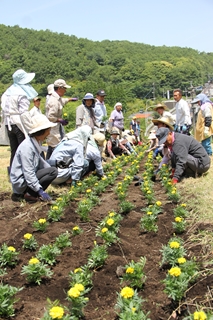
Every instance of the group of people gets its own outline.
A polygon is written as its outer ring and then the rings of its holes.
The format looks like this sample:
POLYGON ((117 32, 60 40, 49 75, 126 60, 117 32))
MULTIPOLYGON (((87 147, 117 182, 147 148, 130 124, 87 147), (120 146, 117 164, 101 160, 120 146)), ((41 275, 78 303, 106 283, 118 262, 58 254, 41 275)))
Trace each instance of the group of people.
POLYGON ((171 162, 172 172, 171 176, 173 184, 174 183, 180 182, 183 178, 192 177, 196 178, 209 170, 211 162, 210 156, 212 155, 211 139, 213 128, 212 118, 213 114, 213 104, 209 98, 204 94, 198 94, 191 103, 193 105, 198 104, 199 108, 194 137, 190 136, 191 121, 190 110, 188 104, 182 97, 182 93, 180 89, 176 89, 173 94, 176 101, 176 114, 175 116, 166 110, 166 106, 160 104, 156 106, 155 110, 160 114, 160 118, 152 120, 153 124, 157 126, 157 131, 153 130, 149 135, 150 145, 147 152, 153 151, 153 155, 154 159, 159 153, 162 157, 162 160, 158 168, 155 172, 155 176, 158 173, 162 165, 171 162))
POLYGON ((8 171, 13 191, 12 200, 17 201, 24 199, 28 202, 32 203, 39 200, 46 201, 52 201, 46 190, 50 184, 58 185, 68 183, 73 186, 89 172, 95 170, 98 177, 103 177, 104 173, 102 164, 103 156, 113 158, 123 153, 127 154, 136 153, 134 149, 134 143, 139 140, 134 131, 124 130, 124 119, 122 111, 122 104, 119 102, 115 104, 114 109, 108 120, 106 107, 104 101, 106 94, 104 90, 98 90, 96 98, 91 93, 87 93, 82 100, 82 104, 76 108, 76 129, 66 134, 64 127, 69 123, 63 114, 63 106, 69 102, 78 100, 75 98, 64 98, 67 88, 71 87, 62 79, 58 79, 52 84, 48 85, 45 107, 45 116, 40 109, 40 103, 41 99, 30 83, 35 78, 35 73, 28 73, 19 68, 13 75, 13 83, 4 93, 1 98, 2 121, 8 137, 11 150, 10 164, 8 171), (110 137, 107 142, 105 134, 108 130, 110 137), (29 109, 31 99, 34 103, 33 109, 29 109), (41 145, 45 140, 47 147, 41 145))

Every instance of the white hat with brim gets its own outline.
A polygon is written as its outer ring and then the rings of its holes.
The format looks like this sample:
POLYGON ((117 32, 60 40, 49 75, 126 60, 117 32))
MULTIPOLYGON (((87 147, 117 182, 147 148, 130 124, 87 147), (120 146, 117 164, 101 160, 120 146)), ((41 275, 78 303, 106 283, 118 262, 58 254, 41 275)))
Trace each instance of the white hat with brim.
POLYGON ((71 88, 71 86, 67 85, 65 81, 66 80, 60 79, 59 79, 55 81, 54 84, 55 87, 67 88, 71 88))
POLYGON ((191 101, 191 104, 195 104, 199 102, 201 99, 196 97, 191 101))
POLYGON ((50 96, 54 91, 54 84, 49 84, 47 87, 47 91, 50 96))
POLYGON ((98 132, 93 135, 94 140, 96 140, 100 146, 103 146, 105 139, 105 135, 101 133, 98 133, 98 132))
POLYGON ((14 83, 22 85, 27 84, 31 82, 35 76, 35 73, 28 73, 23 70, 24 69, 20 69, 18 70, 14 73, 12 77, 13 77, 13 79, 14 83))
POLYGON ((167 107, 166 106, 161 104, 157 104, 154 108, 153 110, 157 111, 158 108, 164 108, 162 109, 167 110, 167 107))
POLYGON ((150 135, 148 137, 149 140, 156 139, 156 135, 154 133, 150 133, 150 135))
POLYGON ((162 117, 158 119, 152 119, 152 122, 156 125, 158 125, 159 122, 164 124, 169 127, 169 128, 172 132, 174 129, 173 125, 170 123, 167 117, 162 117))
POLYGON ((29 134, 32 134, 42 130, 54 127, 58 124, 56 123, 50 122, 46 116, 44 115, 37 115, 32 118, 32 123, 31 128, 32 128, 29 132, 29 134))

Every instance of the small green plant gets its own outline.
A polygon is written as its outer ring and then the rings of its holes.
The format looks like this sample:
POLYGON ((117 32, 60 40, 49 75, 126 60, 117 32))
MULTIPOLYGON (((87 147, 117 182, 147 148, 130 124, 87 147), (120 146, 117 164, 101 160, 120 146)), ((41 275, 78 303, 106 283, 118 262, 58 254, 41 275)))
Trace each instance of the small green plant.
POLYGON ((146 231, 148 232, 152 232, 150 231, 156 232, 158 231, 158 227, 156 223, 157 221, 157 216, 150 210, 151 211, 147 211, 145 215, 140 219, 140 223, 141 229, 146 231))
POLYGON ((63 216, 63 212, 64 210, 62 201, 60 204, 52 206, 50 210, 48 212, 48 220, 55 222, 60 221, 63 216))
POLYGON ((88 265, 85 265, 79 268, 77 268, 73 271, 70 271, 69 276, 71 278, 70 283, 69 283, 72 288, 76 283, 80 283, 81 284, 86 288, 92 288, 92 278, 93 274, 91 270, 89 269, 88 265))
POLYGON ((139 261, 140 262, 134 262, 133 260, 128 264, 125 267, 125 272, 122 278, 122 281, 128 281, 129 285, 134 288, 138 288, 141 289, 144 284, 146 280, 146 277, 143 269, 146 263, 146 259, 145 257, 141 257, 139 261))
POLYGON ((41 262, 36 258, 34 258, 34 257, 30 259, 28 265, 24 265, 22 268, 21 275, 26 274, 27 282, 37 283, 39 286, 41 282, 43 277, 51 278, 51 277, 53 274, 53 272, 49 269, 47 265, 41 262))
POLYGON ((21 241, 23 241, 23 248, 26 249, 31 250, 33 251, 34 249, 35 251, 38 246, 38 244, 35 238, 32 234, 28 233, 26 233, 26 235, 25 233, 23 237, 25 238, 21 241))
POLYGON ((72 287, 71 287, 69 291, 67 293, 67 300, 69 301, 70 305, 69 307, 70 313, 79 319, 79 318, 84 316, 83 311, 83 310, 87 303, 89 299, 88 298, 84 296, 88 291, 82 284, 77 283, 72 287))
POLYGON ((94 241, 95 246, 94 247, 91 251, 88 258, 88 264, 89 268, 100 268, 105 262, 108 256, 107 249, 106 245, 99 245, 95 242, 94 241))
POLYGON ((176 216, 178 217, 175 217, 175 222, 172 222, 173 227, 175 231, 175 233, 179 234, 185 231, 186 225, 186 220, 185 222, 184 218, 180 217, 176 216))
POLYGON ((55 239, 55 243, 56 247, 58 247, 60 249, 67 248, 65 247, 70 247, 72 244, 70 240, 70 234, 67 230, 66 232, 61 234, 55 239))
POLYGON ((9 317, 11 317, 15 315, 13 306, 16 301, 19 301, 14 298, 15 294, 22 290, 24 288, 17 288, 13 286, 7 285, 7 284, 5 285, 1 283, 0 284, 0 316, 9 317))
POLYGON ((13 246, 7 246, 5 243, 1 246, 0 251, 0 267, 5 266, 9 266, 11 267, 16 265, 17 263, 17 258, 19 254, 13 246))
POLYGON ((45 218, 41 218, 37 221, 34 221, 33 223, 33 227, 38 231, 45 232, 49 224, 46 220, 45 218))
POLYGON ((126 214, 130 212, 131 210, 135 208, 135 204, 134 206, 130 201, 123 201, 119 204, 120 208, 120 213, 126 214))
POLYGON ((102 227, 97 227, 96 232, 96 236, 100 236, 105 241, 107 245, 109 245, 118 241, 119 241, 119 239, 115 230, 110 230, 110 229, 106 227, 100 228, 102 227))
POLYGON ((177 203, 180 199, 181 197, 179 193, 175 187, 172 187, 168 192, 168 197, 172 202, 177 203))
POLYGON ((177 265, 177 259, 186 255, 186 252, 182 244, 183 243, 182 239, 175 237, 171 239, 170 240, 167 245, 163 245, 161 250, 160 250, 162 254, 162 265, 165 263, 169 263, 167 264, 174 266, 176 263, 177 265))
POLYGON ((89 213, 91 210, 93 206, 93 204, 92 200, 91 200, 87 198, 88 199, 82 199, 78 204, 77 210, 76 211, 79 215, 81 220, 85 222, 85 221, 89 221, 89 213))
POLYGON ((65 313, 67 308, 66 308, 61 305, 60 304, 58 300, 56 300, 53 302, 50 301, 50 299, 47 299, 48 304, 47 309, 44 314, 44 316, 39 320, 50 320, 54 319, 69 320, 75 320, 75 318, 74 317, 70 317, 70 315, 66 314, 65 313))
POLYGON ((37 258, 41 261, 50 265, 52 265, 56 263, 56 257, 61 254, 61 252, 60 248, 58 248, 56 244, 50 245, 52 244, 45 245, 43 244, 39 249, 38 253, 37 254, 37 258))
POLYGON ((74 226, 72 229, 72 235, 75 236, 80 234, 84 231, 78 226, 74 226))
POLYGON ((178 205, 177 206, 173 211, 175 217, 179 217, 186 218, 188 214, 188 212, 186 208, 186 204, 183 203, 178 205))

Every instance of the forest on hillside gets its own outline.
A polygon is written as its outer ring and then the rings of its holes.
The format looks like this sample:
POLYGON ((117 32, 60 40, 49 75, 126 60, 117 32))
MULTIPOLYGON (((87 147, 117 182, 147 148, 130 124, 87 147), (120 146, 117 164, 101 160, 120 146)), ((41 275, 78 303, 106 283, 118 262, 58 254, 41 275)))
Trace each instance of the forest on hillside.
POLYGON ((52 32, 50 30, 38 31, 17 26, 10 27, 0 24, 0 95, 12 83, 12 75, 17 69, 22 68, 28 72, 35 72, 36 74, 33 84, 39 94, 46 96, 46 86, 58 78, 63 78, 73 87, 66 93, 81 97, 87 92, 95 93, 99 88, 104 88, 107 92, 108 104, 113 103, 121 97, 126 99, 163 97, 167 90, 172 90, 179 87, 186 91, 191 85, 196 86, 203 85, 213 74, 213 53, 200 52, 191 48, 169 47, 163 46, 157 47, 140 43, 133 43, 126 41, 112 41, 106 40, 99 42, 58 33, 52 32))

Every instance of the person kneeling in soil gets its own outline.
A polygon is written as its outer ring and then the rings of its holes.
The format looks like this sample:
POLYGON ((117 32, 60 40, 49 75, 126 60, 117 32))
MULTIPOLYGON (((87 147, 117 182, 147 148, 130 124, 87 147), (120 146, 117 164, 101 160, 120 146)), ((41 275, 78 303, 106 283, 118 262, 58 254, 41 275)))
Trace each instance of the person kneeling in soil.
POLYGON ((120 134, 118 131, 114 130, 111 131, 111 136, 107 143, 106 147, 105 152, 107 156, 113 158, 113 159, 116 158, 116 155, 122 155, 120 154, 125 153, 129 155, 130 155, 130 151, 119 141, 118 137, 120 134))
POLYGON ((85 158, 86 151, 88 142, 91 136, 92 132, 91 126, 84 125, 71 132, 67 133, 60 143, 56 147, 51 155, 50 160, 60 160, 64 158, 68 159, 72 159, 72 161, 69 166, 69 167, 63 170, 59 169, 57 177, 52 183, 54 185, 59 185, 65 183, 70 183, 73 187, 79 181, 86 172, 89 165, 88 161, 85 158))
POLYGON ((50 133, 50 129, 56 125, 56 124, 49 121, 45 115, 38 115, 32 118, 32 128, 29 132, 29 136, 20 144, 16 152, 12 165, 10 175, 10 180, 12 184, 13 192, 11 199, 14 201, 19 201, 23 199, 30 203, 33 203, 39 200, 46 201, 51 201, 51 197, 44 191, 56 177, 58 172, 56 166, 66 166, 66 164, 63 160, 59 162, 49 160, 45 161, 41 155, 42 151, 41 146, 42 143, 50 133))
POLYGON ((165 144, 171 151, 172 176, 172 183, 180 182, 183 177, 192 177, 196 178, 197 176, 201 175, 209 170, 210 166, 211 160, 203 146, 196 140, 192 136, 184 135, 179 133, 173 132, 168 132, 168 135, 162 139, 159 137, 157 138, 161 140, 161 143, 165 143, 165 144))

